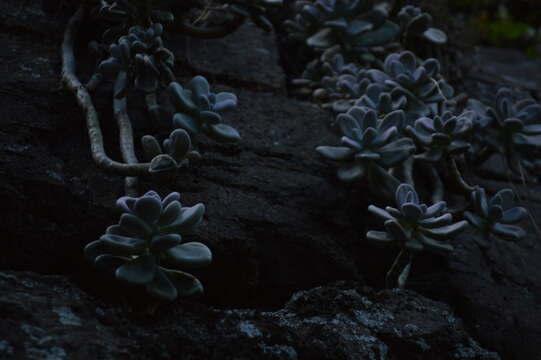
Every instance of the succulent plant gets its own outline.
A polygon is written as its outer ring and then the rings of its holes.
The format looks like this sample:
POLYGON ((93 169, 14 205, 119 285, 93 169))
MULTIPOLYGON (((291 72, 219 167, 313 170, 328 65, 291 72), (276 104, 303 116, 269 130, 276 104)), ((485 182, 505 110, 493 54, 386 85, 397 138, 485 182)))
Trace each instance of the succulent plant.
POLYGON ((170 133, 169 137, 163 141, 163 146, 161 146, 156 138, 151 135, 146 135, 142 137, 141 141, 146 157, 150 162, 149 172, 152 177, 161 182, 170 182, 175 179, 176 175, 178 169, 189 164, 189 160, 201 157, 197 151, 191 151, 191 140, 189 135, 184 129, 176 129, 170 133))
POLYGON ((206 79, 202 76, 196 76, 189 82, 187 87, 184 88, 176 82, 172 82, 169 86, 169 91, 172 101, 176 108, 176 112, 172 119, 174 127, 184 129, 193 136, 203 131, 208 136, 215 140, 225 142, 237 142, 240 138, 239 133, 232 127, 223 123, 221 112, 237 106, 237 98, 235 94, 227 92, 221 92, 217 94, 210 92, 210 87, 206 79))
POLYGON ((267 17, 268 9, 273 7, 276 8, 282 6, 284 0, 226 0, 229 4, 228 8, 235 13, 244 17, 250 17, 255 24, 266 31, 272 31, 272 24, 267 17))
POLYGON ((162 199, 155 191, 150 191, 139 198, 123 196, 117 200, 117 205, 123 212, 117 225, 111 225, 99 239, 88 244, 84 250, 86 258, 98 267, 113 274, 116 279, 132 285, 143 286, 150 295, 169 301, 179 296, 197 295, 203 292, 202 284, 193 276, 183 271, 169 269, 170 266, 176 269, 190 270, 207 266, 212 261, 212 254, 204 244, 197 242, 185 242, 183 236, 193 233, 202 220, 205 209, 204 204, 198 204, 191 207, 181 207, 179 192, 174 192, 162 199))
POLYGON ((291 83, 297 87, 297 93, 301 94, 309 94, 319 101, 323 102, 322 106, 325 108, 330 106, 335 107, 341 102, 347 103, 346 108, 338 112, 345 112, 350 106, 350 94, 340 89, 339 82, 339 78, 345 75, 352 76, 360 71, 354 63, 347 63, 343 55, 335 49, 329 49, 322 54, 320 58, 309 63, 303 73, 301 78, 295 79, 291 83))
POLYGON ((304 1, 296 1, 295 6, 297 14, 294 20, 285 21, 285 25, 294 37, 305 40, 307 45, 314 48, 323 49, 329 48, 335 45, 340 45, 345 53, 355 54, 355 58, 364 63, 372 63, 376 61, 377 55, 381 55, 391 50, 397 49, 399 45, 396 41, 400 33, 400 27, 394 23, 387 20, 388 16, 386 12, 373 6, 374 2, 370 0, 315 0, 314 2, 304 1))
POLYGON ((408 5, 401 8, 398 14, 399 22, 403 30, 403 40, 406 45, 413 43, 419 38, 427 40, 434 44, 441 45, 447 43, 447 35, 442 30, 432 27, 431 27, 433 20, 430 14, 423 12, 420 8, 410 5, 408 5))
POLYGON ((403 112, 399 110, 386 115, 383 119, 378 119, 376 112, 368 108, 352 107, 347 113, 338 115, 337 122, 344 136, 341 140, 344 146, 319 146, 315 150, 326 158, 339 161, 345 165, 338 170, 338 177, 344 181, 353 181, 363 179, 373 168, 384 169, 389 169, 402 162, 409 157, 415 148, 411 139, 400 136, 399 129, 403 127, 405 121, 403 112))
POLYGON ((391 93, 391 98, 395 101, 404 95, 407 99, 407 103, 405 111, 408 115, 408 121, 411 125, 416 118, 433 114, 438 114, 445 102, 449 101, 453 95, 454 91, 452 87, 448 85, 440 74, 440 65, 438 60, 432 58, 421 62, 418 61, 413 53, 409 51, 390 54, 385 60, 383 67, 383 71, 376 69, 367 70, 373 82, 383 85, 387 91, 391 93))
POLYGON ((115 97, 120 98, 124 97, 128 88, 133 81, 135 87, 145 93, 153 93, 157 91, 161 81, 168 84, 171 80, 172 68, 174 65, 174 55, 167 49, 163 47, 161 36, 163 29, 162 24, 156 23, 145 30, 138 26, 131 27, 127 36, 122 36, 118 39, 117 44, 110 44, 110 57, 100 63, 97 69, 107 78, 116 78, 115 91, 115 97))
POLYGON ((433 162, 439 162, 447 155, 456 155, 466 152, 470 146, 467 136, 472 128, 474 115, 474 111, 466 111, 458 116, 454 116, 452 112, 446 111, 441 116, 437 115, 431 118, 427 117, 422 117, 415 121, 414 128, 408 125, 407 130, 417 142, 421 144, 425 151, 415 157, 418 159, 433 162))
MULTIPOLYGON (((382 84, 370 83, 366 78, 360 83, 364 82, 366 87, 362 95, 357 98, 354 103, 355 106, 363 106, 374 110, 381 116, 385 115, 397 110, 406 110, 407 99, 404 96, 398 97, 394 100, 392 99, 390 94, 382 84)), ((343 82, 339 84, 343 87, 343 82)))
POLYGON ((515 206, 515 197, 512 189, 503 189, 496 193, 492 198, 488 199, 484 188, 478 188, 471 193, 471 202, 473 205, 473 212, 465 211, 464 215, 472 227, 480 231, 483 236, 478 241, 484 248, 490 245, 488 241, 488 235, 491 234, 503 239, 516 241, 521 239, 525 236, 525 232, 521 227, 514 225, 521 221, 528 213, 526 209, 522 207, 515 206))
POLYGON ((398 186, 395 192, 395 200, 396 208, 388 206, 384 209, 371 205, 367 208, 370 212, 384 219, 385 231, 368 231, 366 235, 367 239, 383 245, 395 245, 399 247, 400 251, 386 277, 387 286, 389 286, 390 278, 398 268, 403 266, 397 279, 398 287, 403 289, 410 272, 412 259, 415 254, 424 250, 435 253, 446 254, 454 251, 453 246, 448 243, 450 239, 465 229, 467 225, 466 221, 453 222, 453 218, 446 208, 446 204, 443 200, 428 206, 420 202, 418 195, 413 186, 403 183, 398 186), (401 265, 404 255, 408 255, 409 260, 405 266, 401 265))
POLYGON ((174 18, 173 14, 169 12, 149 8, 149 4, 141 4, 141 1, 115 0, 100 0, 99 4, 94 7, 91 12, 92 17, 114 24, 106 30, 101 38, 107 43, 111 43, 117 40, 126 30, 129 26, 136 22, 138 17, 144 22, 148 22, 169 23, 173 22, 174 18))
POLYGON ((395 200, 396 207, 387 207, 383 209, 373 205, 369 206, 368 211, 384 219, 385 231, 369 231, 366 239, 387 244, 395 244, 402 249, 412 252, 425 250, 438 253, 448 253, 454 249, 448 242, 452 237, 464 230, 467 225, 465 220, 453 223, 453 216, 447 212, 446 202, 441 201, 429 206, 420 202, 417 192, 411 185, 403 183, 396 189, 395 200))
POLYGON ((485 106, 477 101, 470 101, 471 108, 476 111, 482 136, 478 136, 476 140, 487 146, 493 152, 503 155, 509 167, 517 173, 521 175, 521 167, 531 170, 537 170, 536 163, 539 159, 536 152, 541 146, 541 105, 536 103, 533 99, 524 99, 515 102, 512 91, 507 88, 502 88, 496 93, 496 107, 485 106))

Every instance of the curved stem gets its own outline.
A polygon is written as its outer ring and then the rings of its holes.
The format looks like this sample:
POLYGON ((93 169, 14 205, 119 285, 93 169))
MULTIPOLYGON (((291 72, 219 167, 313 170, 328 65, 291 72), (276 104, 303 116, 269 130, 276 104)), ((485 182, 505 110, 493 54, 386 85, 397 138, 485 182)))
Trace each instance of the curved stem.
MULTIPOLYGON (((113 94, 113 106, 114 114, 119 129, 120 147, 123 160, 128 164, 136 164, 139 162, 136 156, 135 151, 133 137, 133 131, 127 109, 127 100, 125 96, 118 100, 113 94)), ((137 177, 127 176, 125 179, 125 189, 126 195, 136 197, 138 194, 138 181, 137 177)), ((121 83, 125 83, 125 79, 127 75, 126 71, 121 71, 117 76, 117 80, 115 83, 115 89, 113 93, 116 94, 118 89, 121 85, 121 83)))
POLYGON ((414 156, 410 156, 409 158, 405 160, 402 164, 403 168, 404 181, 413 187, 415 187, 415 183, 413 177, 413 168, 415 159, 414 156))
POLYGON ((395 270, 399 264, 400 260, 404 254, 404 250, 402 248, 401 250, 395 259, 391 267, 386 274, 385 279, 385 287, 388 288, 392 288, 392 286, 390 283, 390 279, 395 270))
POLYGON ((237 30, 245 21, 245 17, 236 14, 234 19, 227 23, 207 28, 203 27, 199 27, 189 23, 184 19, 175 20, 173 24, 175 27, 168 28, 169 31, 174 32, 178 32, 185 33, 194 37, 205 39, 210 39, 222 37, 237 30))
POLYGON ((462 191, 466 194, 469 195, 471 192, 475 190, 475 187, 468 184, 466 182, 462 177, 462 176, 454 158, 451 156, 449 160, 451 164, 451 174, 453 179, 460 189, 462 191))
POLYGON ((435 203, 443 200, 445 192, 444 184, 443 183, 439 174, 434 166, 433 166, 428 165, 427 168, 434 187, 432 197, 432 202, 435 203))
POLYGON ((400 184, 400 181, 393 176, 389 172, 378 165, 371 166, 374 171, 374 175, 379 176, 380 179, 383 180, 383 183, 386 187, 391 193, 391 197, 393 197, 396 191, 396 190, 400 184))
POLYGON ((91 147, 92 156, 96 164, 100 167, 111 172, 122 175, 135 176, 147 174, 148 170, 150 164, 126 164, 115 161, 109 158, 105 152, 103 138, 96 110, 92 102, 91 96, 76 75, 75 57, 73 48, 75 37, 80 25, 86 14, 86 8, 82 4, 73 16, 72 16, 67 25, 62 46, 62 78, 63 82, 68 89, 75 94, 78 103, 85 113, 86 121, 91 147))

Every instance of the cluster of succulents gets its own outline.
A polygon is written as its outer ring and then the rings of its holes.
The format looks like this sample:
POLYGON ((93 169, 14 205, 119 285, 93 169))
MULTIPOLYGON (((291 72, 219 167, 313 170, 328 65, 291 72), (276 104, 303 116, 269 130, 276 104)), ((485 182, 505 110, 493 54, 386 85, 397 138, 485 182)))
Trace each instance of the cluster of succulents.
MULTIPOLYGON (((503 154, 512 170, 541 174, 541 106, 530 99, 515 102, 511 92, 505 89, 499 91, 493 108, 471 98, 464 110, 453 97, 454 89, 442 77, 439 60, 432 58, 420 59, 412 51, 421 40, 439 46, 447 42, 447 34, 432 26, 433 18, 421 9, 410 5, 392 11, 399 26, 390 18, 387 3, 368 0, 298 0, 294 2, 296 18, 284 22, 292 38, 305 42, 308 47, 324 53, 320 58, 309 63, 301 78, 293 80, 294 85, 299 85, 325 108, 330 108, 338 114, 336 121, 342 133, 341 146, 317 146, 316 151, 326 158, 339 163, 338 178, 346 182, 360 181, 378 176, 382 190, 396 190, 396 208, 389 207, 382 209, 372 206, 368 210, 385 219, 385 232, 368 232, 367 238, 386 243, 397 243, 402 250, 411 254, 423 250, 447 253, 454 249, 447 241, 465 228, 467 221, 454 222, 451 214, 446 211, 444 180, 453 182, 452 190, 470 196, 476 211, 463 213, 470 224, 484 234, 489 233, 516 240, 525 235, 521 228, 513 225, 525 216, 525 209, 512 206, 512 192, 503 189, 488 204, 484 190, 468 184, 462 173, 468 166, 463 161, 485 159, 488 154, 503 154), (435 204, 429 207, 420 203, 414 188, 414 169, 423 169, 433 187, 432 198, 435 204)), ((411 266, 411 262, 403 269, 399 283, 404 283, 411 266)))
POLYGON ((315 0, 314 2, 299 0, 295 2, 296 14, 294 20, 288 20, 284 23, 293 37, 304 40, 308 46, 318 49, 326 49, 339 44, 342 50, 354 59, 367 64, 377 62, 378 57, 389 51, 399 49, 399 44, 397 40, 400 34, 400 27, 393 22, 388 20, 388 14, 380 8, 375 7, 373 0, 315 0))
POLYGON ((111 44, 109 49, 110 57, 100 62, 98 70, 101 74, 107 78, 115 79, 115 98, 124 98, 128 88, 132 85, 137 89, 147 93, 154 93, 158 90, 160 83, 167 83, 172 80, 170 76, 175 61, 174 56, 171 51, 163 47, 161 36, 163 32, 163 25, 156 23, 145 29, 138 26, 134 26, 129 29, 128 35, 120 37, 116 43, 111 44))
POLYGON ((416 159, 433 162, 439 162, 448 155, 455 155, 462 154, 469 150, 470 146, 468 139, 470 131, 473 125, 472 119, 476 116, 473 111, 468 111, 464 112, 458 116, 453 115, 452 111, 445 111, 441 116, 437 115, 431 117, 421 117, 415 121, 414 127, 410 126, 406 129, 421 146, 425 152, 416 155, 416 159))
POLYGON ((361 107, 351 107, 348 112, 337 117, 337 121, 343 136, 341 140, 343 146, 319 146, 315 150, 326 158, 338 161, 344 165, 338 169, 338 177, 344 181, 356 181, 364 178, 371 172, 382 175, 388 169, 396 166, 411 156, 415 148, 411 139, 402 136, 399 130, 403 128, 405 120, 404 112, 400 110, 391 113, 379 120, 376 112, 370 109, 361 107))
POLYGON ((223 123, 221 112, 237 106, 237 98, 235 94, 227 92, 212 93, 207 80, 201 76, 195 76, 184 89, 178 82, 172 82, 169 86, 169 91, 170 97, 175 107, 176 111, 172 119, 172 123, 174 127, 184 129, 192 135, 196 135, 202 132, 211 138, 218 141, 225 142, 235 142, 239 140, 240 136, 236 129, 223 123))
POLYGON ((411 185, 403 183, 396 189, 395 198, 395 207, 387 207, 383 209, 371 204, 367 210, 385 220, 385 231, 369 231, 366 237, 370 240, 394 244, 401 248, 415 252, 425 250, 440 253, 446 253, 452 251, 453 247, 446 241, 464 230, 468 223, 464 221, 453 222, 453 216, 447 210, 446 201, 441 201, 429 206, 420 202, 418 194, 411 185))
MULTIPOLYGON (((93 17, 105 21, 107 28, 100 42, 93 42, 90 47, 100 58, 96 73, 84 88, 89 91, 99 85, 103 77, 114 80, 114 112, 120 128, 120 142, 124 163, 111 160, 103 149, 99 122, 90 120, 89 130, 94 158, 105 169, 124 174, 127 195, 116 201, 123 213, 118 224, 109 227, 105 234, 85 247, 85 257, 92 263, 116 279, 128 284, 144 288, 148 294, 163 300, 173 300, 178 296, 201 295, 203 288, 200 281, 186 271, 207 266, 213 259, 210 251, 203 243, 186 241, 203 219, 205 208, 201 203, 191 207, 182 207, 179 193, 173 192, 163 199, 153 190, 138 198, 137 177, 149 175, 153 181, 172 184, 181 169, 201 156, 192 146, 192 137, 202 132, 220 142, 237 142, 241 137, 233 127, 224 124, 221 113, 237 105, 237 95, 228 92, 212 93, 208 81, 202 76, 196 76, 184 88, 177 82, 173 72, 175 55, 164 46, 162 37, 164 30, 162 23, 178 27, 182 20, 176 22, 172 13, 153 9, 157 2, 150 0, 101 0, 92 10, 93 17), (136 155, 126 98, 130 88, 135 88, 144 94, 148 112, 154 122, 152 126, 158 130, 166 129, 171 132, 165 139, 157 140, 162 134, 142 136, 141 143, 146 163, 140 163, 136 155)), ((266 30, 272 29, 267 16, 271 7, 281 6, 283 0, 221 1, 221 9, 236 15, 236 20, 250 17, 258 25, 266 30)), ((221 30, 234 30, 234 27, 218 27, 210 30, 194 26, 186 28, 180 26, 180 30, 205 37, 222 36, 221 30)), ((82 106, 86 112, 93 106, 90 94, 82 106)), ((193 5, 179 4, 181 14, 193 5)), ((68 76, 76 83, 81 83, 74 72, 68 76)), ((73 43, 64 49, 73 54, 73 43)))
POLYGON ((497 93, 494 107, 487 106, 476 100, 469 100, 470 108, 477 113, 476 135, 474 138, 477 148, 485 149, 490 153, 500 154, 504 157, 509 168, 521 175, 521 168, 534 173, 539 172, 539 155, 538 150, 541 146, 541 105, 530 98, 515 101, 512 91, 507 88, 501 88, 497 93))
POLYGON ((497 236, 499 238, 516 241, 522 239, 526 234, 522 228, 516 225, 527 216, 528 212, 525 208, 519 206, 515 206, 515 197, 512 189, 504 189, 497 192, 492 198, 488 199, 484 188, 478 188, 471 193, 471 202, 473 205, 473 212, 465 211, 464 215, 472 227, 473 227, 481 233, 481 237, 477 238, 478 243, 485 247, 489 247, 490 243, 488 242, 489 234, 497 236))
POLYGON ((197 278, 182 270, 190 270, 206 267, 212 260, 211 251, 204 244, 197 242, 186 242, 184 237, 194 233, 203 218, 205 208, 203 204, 198 204, 191 207, 182 207, 179 193, 174 192, 162 199, 156 192, 150 191, 138 198, 125 196, 118 199, 117 205, 123 212, 117 225, 111 225, 99 239, 88 244, 84 251, 86 258, 94 264, 119 280, 131 285, 144 287, 147 293, 160 299, 171 301, 178 296, 187 296, 201 294, 204 288, 197 278))
POLYGON ((454 92, 453 88, 448 84, 440 74, 440 65, 438 60, 431 58, 420 62, 412 52, 408 51, 390 54, 385 60, 382 70, 374 69, 368 70, 369 75, 375 83, 383 85, 388 92, 390 92, 392 99, 396 99, 405 96, 407 100, 405 110, 408 115, 408 120, 412 121, 421 116, 437 114, 441 111, 442 105, 452 100, 454 92))
POLYGON ((347 63, 341 53, 337 53, 334 49, 329 49, 322 54, 320 58, 313 61, 308 64, 301 77, 292 81, 292 83, 296 88, 296 93, 309 95, 321 102, 323 107, 330 106, 337 107, 341 101, 349 98, 348 94, 340 88, 340 78, 345 75, 353 76, 358 73, 359 69, 354 63, 347 63))
POLYGON ((385 231, 368 231, 366 236, 368 240, 387 245, 395 245, 401 250, 387 276, 391 275, 394 269, 399 263, 400 258, 406 253, 409 257, 409 262, 402 270, 398 279, 398 288, 403 288, 407 280, 411 266, 411 260, 415 254, 421 251, 427 251, 442 254, 446 254, 453 251, 453 247, 448 241, 464 230, 468 224, 465 220, 454 222, 452 214, 448 212, 446 202, 442 201, 437 202, 430 206, 420 202, 418 194, 411 185, 403 183, 398 186, 395 193, 395 207, 388 206, 384 209, 370 204, 368 210, 375 215, 383 219, 385 231))

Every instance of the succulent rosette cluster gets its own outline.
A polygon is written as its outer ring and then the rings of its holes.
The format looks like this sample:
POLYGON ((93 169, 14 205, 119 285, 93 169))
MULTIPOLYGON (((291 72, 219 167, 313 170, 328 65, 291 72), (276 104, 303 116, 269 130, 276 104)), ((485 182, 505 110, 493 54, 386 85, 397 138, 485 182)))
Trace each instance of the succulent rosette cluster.
POLYGON ((132 86, 145 93, 155 93, 161 84, 168 84, 171 79, 171 75, 175 60, 172 52, 165 48, 162 41, 161 36, 163 32, 163 25, 156 23, 145 29, 139 26, 134 26, 129 29, 128 35, 120 37, 116 43, 111 44, 109 50, 110 56, 99 64, 98 71, 107 78, 115 79, 115 98, 122 98, 126 96, 127 89, 132 86))
POLYGON ((488 248, 489 244, 487 241, 489 234, 508 240, 516 241, 522 239, 526 234, 524 230, 516 224, 523 220, 528 214, 526 209, 516 205, 515 197, 512 189, 504 189, 497 192, 494 196, 489 199, 484 188, 477 188, 471 194, 471 202, 473 205, 473 211, 465 211, 464 215, 468 222, 483 235, 480 240, 482 245, 488 248))
POLYGON ((205 211, 204 204, 198 204, 191 207, 182 207, 179 193, 174 192, 162 199, 156 192, 150 191, 138 198, 125 196, 117 199, 117 205, 123 212, 117 225, 111 225, 99 239, 88 244, 84 250, 86 258, 96 266, 112 274, 116 279, 135 286, 143 286, 149 294, 163 300, 173 300, 178 296, 196 295, 203 293, 203 286, 196 277, 181 270, 191 270, 207 266, 212 259, 211 251, 203 244, 198 242, 187 242, 183 237, 194 233, 201 222, 205 211))
POLYGON ((415 121, 414 127, 409 126, 405 129, 412 135, 413 139, 421 145, 424 151, 416 156, 416 159, 434 162, 439 162, 448 155, 458 155, 466 152, 470 147, 470 143, 468 137, 473 125, 473 118, 475 114, 471 111, 466 111, 458 116, 453 115, 451 111, 446 111, 441 116, 437 115, 430 117, 422 117, 415 121))
POLYGON ((407 99, 405 110, 408 115, 408 121, 411 125, 419 116, 425 116, 439 113, 443 103, 450 101, 454 93, 453 89, 443 78, 440 74, 440 65, 438 60, 432 58, 419 62, 412 52, 408 51, 390 54, 385 60, 382 70, 375 69, 367 70, 373 82, 380 84, 391 94, 391 98, 396 101, 402 97, 407 99))
POLYGON ((453 216, 447 211, 446 202, 441 201, 429 206, 420 202, 418 195, 414 188, 408 184, 402 184, 396 189, 395 200, 396 207, 387 207, 383 209, 373 205, 369 206, 368 210, 375 215, 385 220, 384 225, 386 231, 369 231, 366 239, 387 244, 395 244, 401 248, 412 252, 427 251, 439 253, 447 253, 454 250, 448 241, 467 227, 467 221, 453 222, 453 216))
POLYGON ((236 129, 223 123, 223 119, 220 112, 233 108, 237 105, 237 98, 235 94, 227 92, 211 93, 208 81, 202 76, 195 76, 184 89, 178 82, 172 82, 169 86, 169 93, 176 111, 172 120, 174 127, 184 129, 193 136, 203 132, 212 139, 223 142, 235 142, 240 140, 240 136, 236 129))
POLYGON ((470 100, 470 108, 477 113, 477 129, 479 134, 474 138, 478 148, 487 147, 491 153, 501 154, 505 159, 509 168, 521 175, 521 166, 527 170, 539 173, 541 158, 539 151, 541 144, 541 106, 529 97, 515 102, 513 92, 507 88, 501 88, 497 93, 494 107, 487 106, 476 100, 470 100))
POLYGON ((384 171, 401 163, 411 155, 415 148, 411 139, 401 136, 399 129, 403 128, 405 120, 404 112, 400 110, 391 113, 379 120, 376 112, 370 109, 361 107, 352 107, 347 113, 338 115, 337 122, 343 135, 341 141, 343 146, 320 146, 315 149, 326 158, 338 161, 343 164, 338 171, 338 177, 344 181, 354 181, 362 179, 371 171, 375 169, 384 171))
POLYGON ((390 50, 396 49, 400 46, 396 41, 400 33, 400 26, 388 20, 388 14, 380 8, 376 8, 372 0, 317 0, 313 1, 295 1, 296 17, 284 23, 294 37, 304 40, 308 46, 319 49, 325 49, 338 45, 348 54, 364 63, 371 63, 376 62, 377 58, 390 50))

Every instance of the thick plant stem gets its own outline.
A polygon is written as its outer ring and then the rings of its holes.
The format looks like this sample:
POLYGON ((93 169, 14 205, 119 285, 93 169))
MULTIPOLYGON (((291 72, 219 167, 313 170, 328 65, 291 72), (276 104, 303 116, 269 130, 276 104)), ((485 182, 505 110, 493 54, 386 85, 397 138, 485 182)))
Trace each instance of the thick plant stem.
POLYGON ((415 185, 413 177, 413 169, 415 158, 411 155, 409 158, 405 160, 402 164, 403 168, 404 181, 413 187, 415 187, 415 185))
POLYGON ((462 176, 454 158, 453 157, 449 157, 449 159, 451 167, 451 173, 452 177, 456 184, 460 189, 463 192, 467 195, 468 195, 473 191, 475 190, 475 187, 468 184, 466 182, 462 177, 462 176))
POLYGON ((158 105, 157 101, 157 97, 155 93, 148 93, 145 97, 146 104, 147 106, 147 110, 151 117, 153 121, 157 124, 159 124, 161 119, 160 120, 160 115, 157 109, 157 105, 158 105))
POLYGON ((106 170, 120 175, 133 176, 146 175, 150 164, 146 163, 142 164, 126 164, 112 160, 105 153, 103 138, 96 110, 92 102, 91 96, 76 75, 75 58, 73 48, 76 34, 80 25, 86 14, 86 8, 82 5, 72 17, 68 23, 65 32, 62 47, 62 78, 63 82, 68 89, 75 94, 78 103, 85 113, 86 121, 91 147, 92 156, 97 165, 106 170))
POLYGON ((445 189, 443 183, 439 174, 434 166, 428 165, 426 167, 429 173, 430 178, 432 181, 434 187, 432 197, 432 202, 435 203, 443 200, 445 192, 445 189))
MULTIPOLYGON (((391 174, 389 172, 378 165, 371 166, 372 167, 375 180, 382 180, 383 184, 390 193, 392 198, 401 182, 397 179, 391 174)), ((376 183, 374 180, 373 184, 376 185, 376 183)))
MULTIPOLYGON (((127 100, 125 96, 120 99, 113 97, 113 103, 114 115, 119 129, 120 147, 123 160, 128 164, 137 164, 138 162, 135 152, 133 137, 133 132, 130 119, 127 110, 127 100)), ((138 177, 128 176, 125 179, 125 192, 127 196, 138 197, 138 177)), ((125 77, 127 76, 126 72, 122 71, 117 76, 117 81, 116 81, 114 94, 117 94, 117 88, 125 77)))

